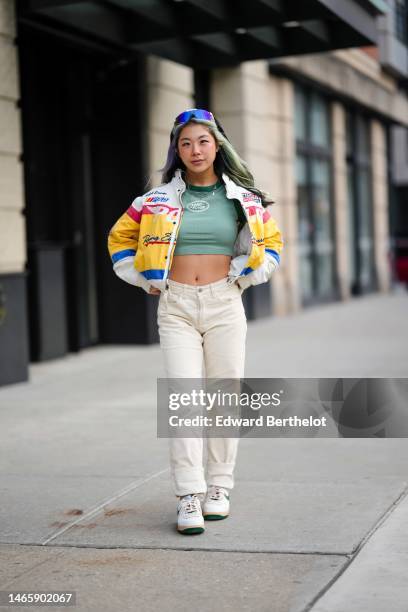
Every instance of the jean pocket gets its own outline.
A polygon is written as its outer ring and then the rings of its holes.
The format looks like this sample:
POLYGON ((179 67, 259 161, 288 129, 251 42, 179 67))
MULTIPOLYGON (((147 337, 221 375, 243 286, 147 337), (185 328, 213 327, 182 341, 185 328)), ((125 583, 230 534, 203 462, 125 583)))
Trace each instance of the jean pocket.
POLYGON ((224 303, 229 303, 241 297, 241 290, 237 284, 233 283, 228 285, 227 287, 220 291, 215 295, 216 299, 224 303))
POLYGON ((178 314, 179 311, 182 304, 182 296, 176 293, 173 293, 169 290, 165 290, 162 295, 159 303, 159 307, 158 312, 163 315, 178 314))

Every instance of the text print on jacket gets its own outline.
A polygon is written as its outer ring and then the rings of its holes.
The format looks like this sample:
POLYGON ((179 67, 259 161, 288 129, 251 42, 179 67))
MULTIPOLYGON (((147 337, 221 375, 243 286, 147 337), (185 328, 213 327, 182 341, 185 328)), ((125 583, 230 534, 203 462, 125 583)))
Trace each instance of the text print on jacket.
MULTIPOLYGON (((133 285, 141 287, 148 292, 151 286, 164 290, 170 270, 178 233, 183 213, 183 207, 181 197, 186 188, 185 183, 181 176, 181 171, 177 170, 171 181, 151 190, 142 196, 136 198, 128 209, 118 220, 109 232, 108 247, 115 273, 123 280, 133 285)), ((239 233, 234 245, 234 252, 229 271, 229 281, 237 282, 242 289, 268 281, 273 271, 279 264, 283 244, 280 232, 274 220, 267 209, 263 208, 260 198, 251 192, 235 184, 227 175, 223 174, 227 198, 236 199, 241 203, 247 222, 239 233)))

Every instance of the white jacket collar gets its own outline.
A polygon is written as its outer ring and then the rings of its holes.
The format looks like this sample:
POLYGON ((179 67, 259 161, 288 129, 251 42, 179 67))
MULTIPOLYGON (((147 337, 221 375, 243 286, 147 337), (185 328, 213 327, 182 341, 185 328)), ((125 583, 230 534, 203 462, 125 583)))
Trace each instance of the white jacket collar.
MULTIPOLYGON (((227 196, 230 198, 235 198, 240 197, 245 190, 234 182, 227 174, 223 173, 222 175, 222 179, 226 187, 227 196)), ((185 189, 186 184, 182 176, 182 169, 177 169, 171 182, 176 189, 185 189)))
POLYGON ((174 186, 176 189, 180 189, 184 188, 184 190, 186 186, 185 182, 182 177, 182 170, 178 168, 175 172, 175 173, 171 182, 174 186))

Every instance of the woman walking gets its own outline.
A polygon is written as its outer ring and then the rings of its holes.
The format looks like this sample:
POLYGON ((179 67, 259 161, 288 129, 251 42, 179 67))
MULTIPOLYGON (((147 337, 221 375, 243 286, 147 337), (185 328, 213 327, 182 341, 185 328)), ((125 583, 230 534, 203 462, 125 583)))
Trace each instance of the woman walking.
MULTIPOLYGON (((266 208, 270 201, 265 194, 255 187, 253 177, 246 164, 237 154, 220 124, 210 111, 190 108, 176 118, 170 134, 170 144, 160 186, 137 198, 111 229, 108 244, 114 270, 119 277, 153 295, 160 295, 158 311, 158 326, 167 377, 173 379, 181 378, 202 379, 204 365, 206 378, 240 379, 244 376, 246 321, 241 295, 247 287, 268 281, 279 262, 283 242, 275 221, 266 208)), ((233 476, 239 438, 208 437, 207 442, 207 480, 203 464, 203 438, 170 438, 170 462, 174 491, 177 498, 178 531, 185 534, 203 533, 205 519, 222 519, 228 517, 230 505, 230 491, 235 486, 233 476)))

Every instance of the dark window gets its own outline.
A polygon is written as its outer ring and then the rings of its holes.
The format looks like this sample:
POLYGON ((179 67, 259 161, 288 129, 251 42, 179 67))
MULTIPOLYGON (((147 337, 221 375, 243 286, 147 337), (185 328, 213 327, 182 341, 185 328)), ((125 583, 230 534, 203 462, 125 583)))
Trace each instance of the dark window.
POLYGON ((332 186, 332 163, 329 104, 325 98, 312 90, 297 86, 295 94, 296 107, 295 112, 295 125, 297 146, 296 167, 299 239, 299 279, 303 303, 333 298, 335 294, 334 267, 334 259, 335 253, 333 237, 332 186))
POLYGON ((374 272, 373 210, 372 206, 371 171, 371 152, 369 120, 357 113, 347 112, 346 121, 346 155, 348 190, 348 250, 351 291, 354 295, 373 289, 375 285, 374 272))
POLYGON ((408 42, 408 17, 407 4, 406 0, 395 0, 394 9, 394 16, 395 34, 398 39, 406 45, 408 42))

